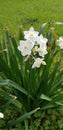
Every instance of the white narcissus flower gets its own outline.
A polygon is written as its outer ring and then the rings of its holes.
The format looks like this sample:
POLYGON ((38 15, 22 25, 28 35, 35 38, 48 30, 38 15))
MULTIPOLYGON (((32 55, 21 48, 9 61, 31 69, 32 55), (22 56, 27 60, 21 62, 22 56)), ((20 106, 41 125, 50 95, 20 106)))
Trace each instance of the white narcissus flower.
POLYGON ((33 65, 32 64, 32 68, 37 68, 35 67, 39 68, 41 64, 46 65, 46 62, 44 61, 42 60, 44 59, 38 58, 37 57, 33 65))
POLYGON ((31 50, 33 47, 33 45, 31 41, 27 40, 26 41, 20 40, 20 45, 18 46, 18 50, 22 52, 20 53, 24 56, 29 55, 31 55, 31 50))
POLYGON ((3 112, 2 114, 0 111, 0 118, 4 118, 3 112))
POLYGON ((63 49, 63 37, 59 37, 58 41, 57 39, 57 45, 61 48, 59 49, 63 49))
POLYGON ((48 53, 47 50, 47 45, 46 44, 48 40, 47 38, 43 38, 43 36, 41 35, 37 37, 37 42, 39 45, 39 49, 38 47, 37 52, 40 54, 38 55, 43 57, 48 53))
POLYGON ((32 27, 28 30, 30 31, 24 31, 24 35, 25 39, 27 39, 28 41, 28 39, 35 42, 37 37, 39 33, 40 32, 35 31, 33 27, 32 27))
POLYGON ((46 49, 40 48, 38 48, 37 51, 39 54, 39 56, 43 57, 48 53, 46 49))
POLYGON ((48 41, 48 39, 43 37, 42 34, 41 35, 37 37, 37 42, 42 48, 42 46, 46 48, 47 48, 47 45, 46 45, 48 41))

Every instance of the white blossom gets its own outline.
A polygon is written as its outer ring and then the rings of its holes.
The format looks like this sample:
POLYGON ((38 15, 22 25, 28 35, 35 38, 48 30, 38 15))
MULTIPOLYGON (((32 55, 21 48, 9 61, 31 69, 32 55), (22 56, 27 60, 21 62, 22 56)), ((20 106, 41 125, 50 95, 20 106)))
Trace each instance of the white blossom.
MULTIPOLYGON (((46 65, 46 62, 43 60, 45 55, 48 53, 47 50, 47 43, 48 39, 43 37, 41 34, 39 37, 38 33, 39 35, 39 32, 35 31, 33 27, 32 27, 28 30, 30 31, 24 31, 24 36, 25 40, 20 40, 20 45, 18 47, 19 51, 21 51, 22 56, 30 56, 32 52, 32 56, 36 56, 34 55, 38 56, 36 55, 38 52, 39 56, 39 57, 35 59, 34 64, 33 62, 32 68, 36 68, 35 67, 39 68, 41 64, 46 65), (43 58, 40 58, 41 57, 43 58)), ((26 58, 25 60, 27 60, 26 58)))
POLYGON ((33 47, 33 45, 31 41, 27 40, 26 41, 20 40, 20 45, 18 46, 18 50, 22 52, 20 53, 24 56, 29 55, 31 55, 31 50, 33 47))
POLYGON ((41 49, 41 47, 37 49, 37 51, 39 54, 39 56, 43 57, 48 53, 47 50, 42 47, 41 49))
POLYGON ((36 58, 34 64, 33 63, 32 68, 37 68, 35 67, 39 68, 41 64, 46 65, 46 62, 42 60, 44 59, 39 58, 36 58))
POLYGON ((42 48, 42 46, 46 48, 47 48, 46 42, 47 44, 48 40, 48 39, 43 37, 42 35, 41 35, 37 37, 37 42, 42 48))
POLYGON ((44 57, 47 53, 47 44, 46 46, 47 39, 44 39, 42 35, 41 35, 37 37, 37 45, 39 46, 35 46, 35 51, 39 53, 39 57, 40 56, 44 57))
POLYGON ((63 37, 59 37, 58 41, 57 39, 57 45, 61 48, 59 49, 63 49, 63 37))
POLYGON ((4 118, 4 116, 2 112, 0 112, 0 118, 4 118))
POLYGON ((48 53, 47 50, 47 45, 46 44, 48 40, 47 38, 43 38, 43 36, 41 35, 37 37, 37 42, 39 45, 38 50, 37 48, 37 52, 40 54, 38 55, 43 57, 48 53))
POLYGON ((24 35, 25 39, 27 39, 28 41, 28 39, 35 42, 37 38, 39 32, 35 31, 33 27, 32 27, 28 30, 30 31, 24 31, 24 35))

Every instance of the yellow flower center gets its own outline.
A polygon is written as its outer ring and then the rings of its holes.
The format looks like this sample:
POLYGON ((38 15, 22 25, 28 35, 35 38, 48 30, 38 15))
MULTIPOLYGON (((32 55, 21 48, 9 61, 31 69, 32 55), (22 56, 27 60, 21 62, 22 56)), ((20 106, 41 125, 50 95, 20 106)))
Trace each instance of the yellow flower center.
POLYGON ((25 50, 27 50, 27 46, 25 44, 24 49, 25 50))
POLYGON ((33 33, 30 33, 30 37, 33 37, 33 33))
POLYGON ((37 65, 40 65, 42 63, 39 61, 37 61, 37 65))

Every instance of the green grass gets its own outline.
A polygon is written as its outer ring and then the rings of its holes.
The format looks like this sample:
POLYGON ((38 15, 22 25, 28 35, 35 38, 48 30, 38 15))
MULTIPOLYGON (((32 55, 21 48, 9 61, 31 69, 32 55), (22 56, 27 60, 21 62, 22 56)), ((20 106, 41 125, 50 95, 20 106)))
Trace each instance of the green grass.
MULTIPOLYGON (((39 30, 42 24, 42 23, 50 21, 50 22, 55 21, 61 21, 62 23, 63 19, 63 0, 58 1, 60 0, 31 0, 33 1, 29 0, 0 0, 0 30, 6 26, 8 26, 10 29, 11 30, 14 32, 16 32, 16 29, 18 32, 19 25, 23 24, 24 28, 26 29, 30 27, 31 25, 32 23, 34 27, 39 30)), ((59 32, 60 30, 62 35, 63 33, 63 28, 61 25, 59 28, 58 26, 59 32)))

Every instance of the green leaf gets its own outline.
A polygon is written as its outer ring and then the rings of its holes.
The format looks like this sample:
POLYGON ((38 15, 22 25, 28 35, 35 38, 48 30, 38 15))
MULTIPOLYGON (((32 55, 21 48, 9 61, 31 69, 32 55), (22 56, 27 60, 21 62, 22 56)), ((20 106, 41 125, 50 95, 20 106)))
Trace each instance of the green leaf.
POLYGON ((8 29, 6 29, 6 38, 8 45, 8 52, 9 56, 12 56, 12 51, 13 53, 12 48, 12 44, 10 39, 10 35, 8 29))
POLYGON ((23 30, 23 26, 21 25, 19 29, 19 40, 24 40, 24 35, 23 30))
POLYGON ((47 24, 48 26, 55 25, 63 25, 63 22, 45 22, 47 23, 43 23, 39 32, 39 35, 44 33, 44 29, 46 26, 47 24))
POLYGON ((14 52, 15 57, 19 60, 19 62, 23 63, 22 62, 23 57, 22 57, 20 52, 17 47, 19 46, 16 46, 20 43, 17 44, 16 39, 13 37, 11 37, 11 40, 14 52))
POLYGON ((59 25, 63 25, 63 22, 53 22, 53 24, 59 25))
POLYGON ((58 105, 63 106, 63 103, 59 102, 54 102, 58 105))
POLYGON ((4 59, 0 57, 0 72, 4 73, 4 75, 8 77, 9 79, 11 75, 10 72, 8 64, 4 61, 4 59))
POLYGON ((48 103, 40 108, 42 109, 40 110, 45 110, 50 108, 54 108, 55 106, 55 104, 49 103, 48 103))
POLYGON ((13 81, 9 79, 5 80, 1 80, 0 83, 1 86, 4 86, 9 85, 7 86, 12 87, 19 91, 27 96, 30 96, 28 97, 32 99, 34 98, 30 95, 28 95, 28 92, 22 87, 13 81))
POLYGON ((50 92, 51 93, 59 88, 61 88, 61 84, 63 83, 63 76, 62 76, 58 79, 57 79, 51 87, 50 92))
POLYGON ((49 23, 48 22, 43 24, 42 24, 41 28, 39 32, 39 36, 41 34, 43 34, 45 26, 49 23))
POLYGON ((19 101, 15 99, 15 97, 14 97, 10 99, 9 97, 9 100, 6 104, 4 108, 5 111, 9 106, 11 104, 12 104, 16 107, 18 111, 21 111, 22 105, 19 101))
POLYGON ((41 94, 40 99, 47 100, 47 101, 51 101, 51 98, 44 94, 41 94))
POLYGON ((15 120, 9 121, 8 125, 11 126, 13 126, 15 124, 19 124, 20 123, 31 116, 33 114, 39 110, 41 108, 35 108, 37 109, 33 110, 32 111, 27 113, 15 120))
POLYGON ((3 86, 7 85, 12 87, 16 89, 26 95, 27 95, 27 94, 26 90, 13 81, 8 79, 6 80, 2 80, 0 81, 0 85, 3 86))
POLYGON ((15 100, 11 103, 15 106, 21 111, 22 107, 21 101, 20 103, 18 100, 15 100))
POLYGON ((57 102, 63 102, 63 93, 60 93, 60 94, 55 97, 54 97, 52 101, 57 102))

